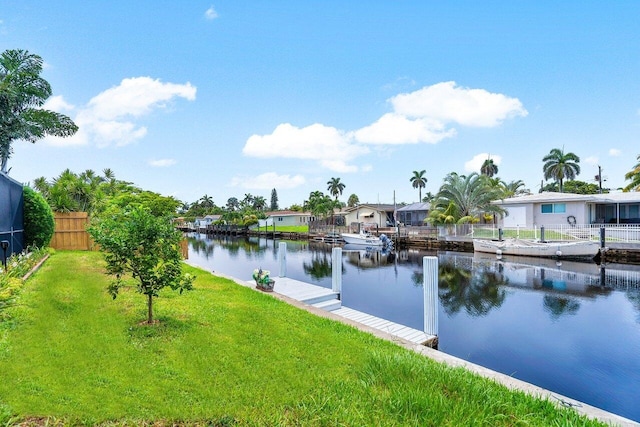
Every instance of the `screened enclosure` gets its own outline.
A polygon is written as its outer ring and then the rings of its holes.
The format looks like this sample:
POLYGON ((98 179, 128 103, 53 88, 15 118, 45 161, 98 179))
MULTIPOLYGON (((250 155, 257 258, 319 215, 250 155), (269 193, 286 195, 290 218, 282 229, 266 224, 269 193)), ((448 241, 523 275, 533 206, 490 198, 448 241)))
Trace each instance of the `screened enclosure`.
POLYGON ((0 257, 4 256, 3 251, 5 245, 7 248, 6 255, 22 252, 24 248, 24 238, 23 215, 24 206, 23 191, 23 185, 7 176, 6 174, 0 173, 0 243, 2 243, 0 251, 0 257))

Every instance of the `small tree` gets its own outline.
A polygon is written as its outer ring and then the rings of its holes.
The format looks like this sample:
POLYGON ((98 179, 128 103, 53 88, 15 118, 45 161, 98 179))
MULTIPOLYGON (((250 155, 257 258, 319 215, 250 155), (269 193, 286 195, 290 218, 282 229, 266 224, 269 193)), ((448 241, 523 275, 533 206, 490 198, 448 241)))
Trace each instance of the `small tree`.
POLYGON ((104 254, 107 265, 107 274, 116 276, 108 289, 113 298, 117 296, 125 275, 130 273, 137 282, 137 291, 147 296, 147 324, 153 324, 153 297, 157 297, 163 288, 168 287, 181 293, 185 290, 191 290, 195 277, 182 272, 181 250, 180 249, 181 233, 174 228, 168 217, 157 217, 152 215, 148 209, 142 206, 137 206, 130 209, 116 210, 114 214, 105 215, 89 228, 89 233, 104 254))

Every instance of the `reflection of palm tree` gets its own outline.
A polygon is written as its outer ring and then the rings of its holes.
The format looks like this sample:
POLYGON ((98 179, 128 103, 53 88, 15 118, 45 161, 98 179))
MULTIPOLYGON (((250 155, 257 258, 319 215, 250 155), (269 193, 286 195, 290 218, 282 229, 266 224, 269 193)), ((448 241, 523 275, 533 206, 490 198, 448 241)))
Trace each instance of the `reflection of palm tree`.
MULTIPOLYGON (((329 257, 325 254, 321 257, 316 257, 314 256, 310 264, 303 262, 303 268, 306 274, 317 280, 327 277, 331 277, 332 273, 332 264, 329 257)), ((340 265, 344 274, 345 271, 344 266, 340 265)))
POLYGON ((575 315, 580 307, 580 302, 573 298, 561 297, 553 295, 544 295, 543 304, 545 311, 549 312, 553 321, 558 320, 558 318, 564 315, 575 315))
POLYGON ((439 297, 445 311, 449 314, 454 314, 464 308, 467 313, 474 317, 485 316, 493 309, 501 306, 506 296, 506 291, 502 288, 509 283, 500 275, 488 267, 481 268, 472 272, 449 264, 441 264, 439 271, 439 297))

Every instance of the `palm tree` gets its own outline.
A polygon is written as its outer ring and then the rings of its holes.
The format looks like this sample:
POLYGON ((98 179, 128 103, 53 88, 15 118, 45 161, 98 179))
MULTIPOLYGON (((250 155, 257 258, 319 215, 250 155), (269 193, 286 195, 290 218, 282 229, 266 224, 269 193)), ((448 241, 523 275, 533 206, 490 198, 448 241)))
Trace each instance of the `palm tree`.
POLYGON ((517 195, 530 194, 530 189, 525 188, 525 184, 521 179, 516 181, 512 181, 508 183, 502 181, 501 184, 503 192, 503 197, 506 198, 512 197, 517 195))
POLYGON ((487 177, 474 173, 467 176, 453 172, 446 176, 442 185, 432 205, 432 222, 437 223, 438 214, 445 214, 447 224, 454 222, 459 224, 477 222, 482 214, 487 213, 504 215, 505 210, 501 207, 490 202, 500 199, 501 191, 490 184, 487 177))
POLYGON ((489 156, 483 163, 480 170, 481 174, 490 177, 492 177, 498 173, 498 167, 489 156))
POLYGON ((356 207, 359 202, 359 197, 355 194, 351 194, 348 199, 347 206, 350 207, 356 207))
POLYGON ((425 187, 427 182, 427 178, 423 176, 426 172, 426 170, 423 170, 419 172, 417 171, 413 171, 414 175, 410 178, 410 182, 412 183, 413 188, 418 188, 419 192, 419 201, 422 201, 421 190, 421 189, 425 187))
POLYGON ((637 157, 638 162, 633 168, 633 169, 625 174, 625 180, 631 180, 631 183, 624 187, 623 191, 640 191, 640 154, 637 157))
POLYGON ((199 201, 200 206, 204 208, 210 208, 214 207, 214 202, 212 198, 206 194, 200 198, 199 201))
POLYGON ((331 195, 333 195, 337 201, 339 195, 342 195, 343 191, 346 185, 340 182, 340 178, 334 178, 332 177, 330 181, 327 182, 328 187, 327 188, 331 195))
POLYGON ((561 149, 554 148, 542 159, 544 163, 543 167, 544 177, 546 179, 552 179, 558 182, 560 192, 563 193, 563 182, 565 178, 570 180, 575 178, 580 172, 580 165, 579 167, 580 158, 572 152, 564 153, 564 147, 561 149))
POLYGON ((41 57, 23 50, 6 50, 0 56, 0 171, 6 173, 8 160, 13 152, 12 143, 18 140, 23 140, 34 143, 38 140, 48 135, 67 137, 72 135, 79 129, 70 118, 62 114, 47 110, 41 108, 52 93, 51 85, 40 76, 44 62, 41 57))

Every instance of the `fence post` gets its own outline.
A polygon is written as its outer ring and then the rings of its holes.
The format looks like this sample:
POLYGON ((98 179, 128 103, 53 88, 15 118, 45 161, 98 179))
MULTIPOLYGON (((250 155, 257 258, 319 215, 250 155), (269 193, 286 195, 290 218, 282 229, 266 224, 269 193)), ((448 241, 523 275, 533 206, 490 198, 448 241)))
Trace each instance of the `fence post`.
POLYGON ((603 248, 605 247, 605 227, 601 226, 600 229, 600 247, 603 248))
POLYGON ((342 278, 342 247, 334 247, 332 250, 332 291, 338 293, 341 300, 342 278))
POLYGON ((503 240, 503 232, 502 228, 499 228, 498 231, 498 240, 501 241, 503 240))
POLYGON ((279 265, 280 269, 279 273, 279 277, 286 277, 286 255, 287 249, 286 242, 279 242, 278 255, 279 265))
POLYGON ((423 259, 423 279, 424 301, 424 332, 429 335, 438 336, 438 258, 434 256, 425 256, 423 259))
POLYGON ((545 230, 544 226, 541 226, 540 229, 541 233, 540 238, 540 242, 545 242, 545 230))

